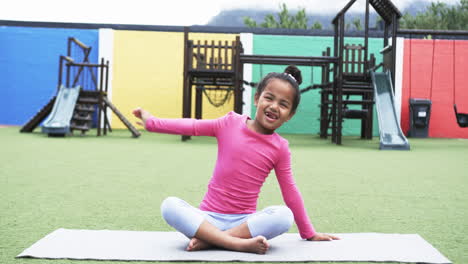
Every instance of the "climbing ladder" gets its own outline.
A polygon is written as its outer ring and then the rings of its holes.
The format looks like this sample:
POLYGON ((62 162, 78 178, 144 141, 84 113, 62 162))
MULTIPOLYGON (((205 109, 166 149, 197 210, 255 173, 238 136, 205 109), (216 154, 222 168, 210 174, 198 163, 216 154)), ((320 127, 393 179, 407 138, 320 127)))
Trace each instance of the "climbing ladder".
MULTIPOLYGON (((95 105, 99 104, 99 95, 95 93, 88 91, 82 91, 79 96, 75 108, 70 127, 72 131, 77 130, 81 131, 81 134, 84 135, 87 131, 91 129, 93 117, 93 115, 96 109, 95 105)), ((106 122, 105 126, 108 124, 106 122)))

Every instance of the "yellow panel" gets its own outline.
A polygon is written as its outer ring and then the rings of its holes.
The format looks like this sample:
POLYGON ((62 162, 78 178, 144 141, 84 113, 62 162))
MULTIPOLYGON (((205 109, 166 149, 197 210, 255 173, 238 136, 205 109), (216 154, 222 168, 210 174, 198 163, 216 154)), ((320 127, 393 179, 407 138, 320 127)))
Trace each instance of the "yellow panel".
MULTIPOLYGON (((112 94, 112 101, 116 106, 133 124, 136 120, 131 113, 134 108, 139 107, 146 109, 156 116, 164 118, 180 118, 182 114, 183 68, 184 53, 183 32, 117 31, 114 35, 114 52, 112 94)), ((211 105, 204 95, 203 104, 203 118, 208 119, 220 117, 233 109, 234 96, 223 106, 217 108, 211 105)), ((189 39, 206 41, 235 40, 236 34, 189 33, 189 39)), ((126 128, 114 114, 112 120, 112 128, 126 128)))
MULTIPOLYGON (((112 101, 120 111, 134 123, 136 119, 131 113, 134 108, 141 107, 150 111, 153 115, 165 118, 178 118, 182 116, 183 44, 183 33, 179 32, 119 31, 115 31, 113 74, 113 82, 112 101)), ((114 128, 126 128, 114 114, 112 123, 114 128)))

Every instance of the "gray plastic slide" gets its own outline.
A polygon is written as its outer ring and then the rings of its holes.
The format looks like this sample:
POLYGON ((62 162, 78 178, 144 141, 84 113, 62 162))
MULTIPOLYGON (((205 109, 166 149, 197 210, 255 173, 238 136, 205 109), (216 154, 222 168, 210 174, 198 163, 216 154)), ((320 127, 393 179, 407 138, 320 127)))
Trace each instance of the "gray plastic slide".
POLYGON ((64 135, 70 133, 70 122, 72 118, 75 106, 78 98, 79 92, 81 87, 79 86, 68 88, 61 85, 58 92, 55 103, 53 107, 52 111, 49 116, 44 122, 42 126, 42 132, 51 135, 64 135))
POLYGON ((389 73, 390 72, 382 73, 371 72, 372 81, 375 93, 375 100, 379 126, 380 142, 380 150, 409 150, 410 146, 407 139, 401 129, 397 116, 394 101, 394 97, 391 79, 389 73))

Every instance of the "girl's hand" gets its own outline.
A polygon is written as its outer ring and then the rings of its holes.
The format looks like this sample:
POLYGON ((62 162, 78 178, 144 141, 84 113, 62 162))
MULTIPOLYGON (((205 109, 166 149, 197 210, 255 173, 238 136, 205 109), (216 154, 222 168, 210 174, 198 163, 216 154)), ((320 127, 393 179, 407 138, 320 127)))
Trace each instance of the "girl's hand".
POLYGON ((312 241, 325 241, 340 240, 340 238, 332 235, 320 233, 316 233, 313 237, 307 239, 307 240, 312 241))
POLYGON ((136 122, 137 124, 142 126, 145 127, 146 121, 149 117, 151 117, 150 113, 145 110, 141 108, 137 108, 132 111, 133 115, 141 120, 136 122))
POLYGON ((139 106, 138 108, 134 109, 132 112, 134 116, 140 119, 142 118, 142 110, 139 106))

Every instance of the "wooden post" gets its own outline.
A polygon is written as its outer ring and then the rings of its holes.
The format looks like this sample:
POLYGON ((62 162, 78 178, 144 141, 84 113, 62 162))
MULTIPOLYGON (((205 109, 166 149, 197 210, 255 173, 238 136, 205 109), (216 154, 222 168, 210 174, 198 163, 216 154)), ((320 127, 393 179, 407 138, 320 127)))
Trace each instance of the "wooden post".
MULTIPOLYGON (((343 59, 341 56, 337 63, 334 64, 333 69, 333 81, 332 94, 331 117, 331 127, 332 131, 331 136, 332 143, 336 143, 337 132, 337 128, 336 124, 337 120, 336 114, 337 110, 336 100, 337 102, 337 84, 339 80, 340 76, 338 76, 338 71, 337 67, 341 64, 342 68, 343 59)), ((334 44, 334 56, 337 57, 339 56, 339 39, 341 35, 339 31, 340 31, 341 16, 335 21, 334 27, 335 31, 334 44)))
POLYGON ((396 44, 397 42, 396 35, 398 28, 398 19, 396 14, 394 13, 392 17, 392 60, 391 71, 392 75, 391 76, 392 78, 393 92, 395 92, 395 81, 396 61, 396 44))
MULTIPOLYGON (((189 49, 188 36, 189 28, 185 26, 184 31, 184 58, 183 81, 183 102, 182 117, 185 118, 190 118, 191 114, 190 112, 191 104, 191 99, 190 86, 188 72, 188 67, 192 67, 188 63, 192 61, 189 58, 190 53, 188 49, 189 49)), ((181 138, 183 142, 184 141, 190 139, 190 136, 186 136, 184 134, 181 138)))
POLYGON ((195 118, 198 119, 202 119, 202 114, 203 96, 203 90, 202 92, 203 87, 198 85, 196 85, 195 90, 195 118))
POLYGON ((342 92, 343 74, 343 70, 342 66, 343 62, 343 58, 344 36, 344 28, 345 20, 344 13, 341 17, 340 32, 340 44, 339 57, 338 70, 337 93, 337 102, 336 100, 337 106, 337 115, 336 124, 337 128, 336 139, 336 144, 341 145, 342 137, 342 133, 343 111, 342 92))
POLYGON ((364 67, 363 71, 366 75, 367 73, 368 67, 367 63, 368 59, 368 44, 369 26, 369 0, 366 0, 365 27, 364 46, 365 50, 364 51, 364 67))
MULTIPOLYGON (((107 96, 107 95, 104 91, 104 79, 105 77, 104 58, 101 58, 101 62, 98 68, 100 72, 99 75, 100 76, 99 81, 99 94, 100 100, 99 104, 101 109, 102 115, 104 116, 104 120, 101 119, 101 123, 99 123, 99 125, 100 127, 102 122, 103 124, 103 134, 105 135, 107 134, 106 123, 107 117, 106 108, 101 97, 107 96)), ((92 67, 91 70, 92 72, 92 67)))
MULTIPOLYGON (((232 57, 230 62, 230 60, 228 56, 229 56, 228 42, 226 39, 224 46, 224 52, 225 52, 224 56, 224 60, 223 69, 225 70, 229 70, 229 67, 228 69, 229 64, 232 64, 232 57)), ((233 69, 232 67, 231 70, 233 69)))
POLYGON ((235 73, 233 83, 234 81, 234 111, 237 113, 242 114, 243 100, 242 101, 243 85, 243 65, 240 60, 240 54, 243 53, 243 49, 240 41, 240 37, 236 36, 235 44, 234 42, 232 53, 233 51, 233 68, 235 73))

